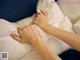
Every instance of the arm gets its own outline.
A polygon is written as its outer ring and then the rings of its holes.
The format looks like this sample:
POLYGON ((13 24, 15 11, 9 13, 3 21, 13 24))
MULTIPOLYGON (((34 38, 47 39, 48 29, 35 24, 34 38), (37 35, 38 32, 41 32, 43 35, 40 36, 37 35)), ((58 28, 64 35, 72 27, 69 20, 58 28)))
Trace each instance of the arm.
POLYGON ((61 60, 55 53, 51 51, 51 50, 45 42, 40 38, 33 43, 32 44, 32 45, 39 53, 43 58, 43 60, 61 60))
POLYGON ((51 49, 48 46, 40 37, 37 32, 36 32, 35 29, 33 29, 33 27, 31 26, 26 28, 22 28, 22 29, 19 28, 18 30, 19 30, 20 37, 19 37, 13 34, 11 35, 14 39, 17 39, 19 41, 24 43, 30 43, 38 52, 41 56, 43 58, 43 60, 62 60, 54 52, 51 51, 51 49), (20 37, 21 37, 21 38, 20 37))
POLYGON ((80 36, 70 32, 66 31, 63 30, 50 25, 47 25, 49 26, 45 28, 45 27, 42 28, 44 31, 60 39, 68 44, 73 48, 79 51, 80 51, 80 36))
POLYGON ((79 51, 80 51, 80 36, 77 35, 67 31, 65 31, 61 29, 55 27, 49 24, 47 20, 48 20, 48 17, 44 11, 41 11, 40 14, 39 14, 34 22, 36 24, 43 30, 47 33, 52 35, 60 39, 68 44, 75 49, 79 51), (44 14, 43 15, 43 13, 44 13, 44 14), (43 20, 44 20, 44 21, 43 22, 43 20))

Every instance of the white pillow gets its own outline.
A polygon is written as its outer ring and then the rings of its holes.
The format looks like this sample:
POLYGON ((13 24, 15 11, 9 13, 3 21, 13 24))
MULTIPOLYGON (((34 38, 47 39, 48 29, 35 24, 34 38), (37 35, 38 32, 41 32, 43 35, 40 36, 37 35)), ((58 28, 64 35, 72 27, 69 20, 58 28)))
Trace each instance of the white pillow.
POLYGON ((0 19, 0 37, 4 36, 8 36, 9 35, 16 30, 16 27, 7 21, 3 19, 0 19))
POLYGON ((75 3, 79 2, 79 0, 58 0, 59 3, 75 3))
MULTIPOLYGON (((0 53, 3 52, 8 52, 8 54, 9 60, 17 60, 23 56, 31 51, 32 47, 30 45, 26 44, 22 44, 18 42, 11 37, 9 35, 15 31, 16 31, 16 27, 11 23, 3 19, 0 19, 0 53)), ((1 54, 0 57, 1 59, 1 54)))
POLYGON ((77 34, 80 35, 80 18, 74 25, 74 29, 77 34))
POLYGON ((70 20, 73 24, 79 19, 80 15, 79 11, 80 13, 80 2, 79 4, 80 0, 58 0, 59 3, 58 3, 60 7, 64 14, 68 16, 70 20))

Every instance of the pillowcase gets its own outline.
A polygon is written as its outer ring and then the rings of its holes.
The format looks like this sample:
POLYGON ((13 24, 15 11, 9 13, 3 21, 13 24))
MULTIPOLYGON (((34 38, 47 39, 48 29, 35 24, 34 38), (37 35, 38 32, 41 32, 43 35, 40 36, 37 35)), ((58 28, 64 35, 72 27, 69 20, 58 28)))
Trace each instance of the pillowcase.
POLYGON ((16 27, 7 21, 3 19, 0 19, 0 37, 7 36, 11 35, 10 34, 16 30, 16 27))
POLYGON ((80 2, 79 4, 80 0, 58 0, 59 3, 58 3, 63 13, 68 16, 70 20, 73 24, 79 19, 80 15, 79 11, 80 13, 80 2))

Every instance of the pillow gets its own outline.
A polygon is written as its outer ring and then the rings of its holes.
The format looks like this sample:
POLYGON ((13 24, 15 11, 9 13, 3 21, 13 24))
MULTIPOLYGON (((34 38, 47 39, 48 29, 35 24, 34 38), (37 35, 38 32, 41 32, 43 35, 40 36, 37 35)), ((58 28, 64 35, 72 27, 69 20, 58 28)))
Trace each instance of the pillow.
MULTIPOLYGON (((67 27, 64 27, 70 24, 72 23, 70 23, 68 18, 66 19, 66 16, 65 18, 62 12, 57 4, 58 3, 54 3, 54 0, 49 0, 43 1, 45 0, 39 0, 38 6, 37 9, 38 10, 41 8, 46 8, 44 9, 48 12, 49 16, 49 23, 52 24, 52 25, 62 29, 67 27), (65 19, 66 20, 68 20, 66 24, 65 23, 63 27, 62 28, 62 24, 59 23, 64 23, 65 19)), ((41 60, 41 58, 39 54, 38 55, 37 51, 34 51, 36 50, 29 45, 28 44, 26 45, 21 44, 16 41, 14 42, 16 43, 13 43, 11 47, 9 47, 10 49, 13 45, 14 47, 14 44, 16 44, 18 47, 13 50, 13 53, 12 53, 10 58, 8 59, 13 60, 19 60, 17 59, 22 60, 41 60), (16 49, 18 50, 15 50, 16 49)), ((61 41, 59 41, 61 40, 57 38, 47 34, 41 30, 38 26, 34 25, 34 28, 38 31, 40 35, 43 39, 56 54, 59 54, 69 49, 71 47, 65 43, 61 41)), ((31 16, 33 17, 29 17, 21 20, 21 21, 14 23, 14 26, 16 24, 17 25, 21 25, 19 26, 23 27, 27 25, 32 24, 35 17, 35 15, 31 16)), ((72 28, 72 25, 68 26, 71 28, 72 28)), ((9 45, 11 42, 7 43, 6 45, 6 47, 8 43, 9 45)), ((8 39, 10 42, 11 40, 10 38, 10 41, 8 37, 8 39)), ((10 35, 9 37, 11 38, 10 35)), ((1 46, 3 46, 2 44, 1 46)))
POLYGON ((74 29, 77 34, 80 35, 80 18, 74 25, 74 29))
MULTIPOLYGON (((11 23, 3 19, 0 19, 0 53, 3 52, 8 52, 8 54, 9 60, 17 60, 23 56, 31 51, 31 46, 27 44, 22 44, 18 42, 11 37, 9 35, 15 31, 16 31, 16 27, 11 23)), ((0 57, 1 59, 1 54, 0 57)))
POLYGON ((5 19, 0 19, 0 37, 7 36, 9 35, 16 30, 16 27, 7 21, 3 20, 5 19))
POLYGON ((79 2, 79 0, 58 0, 59 3, 75 3, 79 2))
POLYGON ((79 4, 80 0, 58 0, 59 3, 58 3, 60 7, 64 14, 68 16, 70 20, 73 24, 80 18, 80 12, 79 14, 80 10, 80 2, 79 4))

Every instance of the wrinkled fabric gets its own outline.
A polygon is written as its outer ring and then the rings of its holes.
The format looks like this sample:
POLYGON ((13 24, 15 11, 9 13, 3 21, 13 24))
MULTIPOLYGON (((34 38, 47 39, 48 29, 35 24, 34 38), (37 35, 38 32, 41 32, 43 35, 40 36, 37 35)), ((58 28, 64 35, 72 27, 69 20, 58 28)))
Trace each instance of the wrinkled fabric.
POLYGON ((74 24, 76 21, 80 19, 80 0, 58 0, 59 4, 58 2, 59 6, 65 15, 67 15, 72 23, 74 24))
POLYGON ((80 35, 80 18, 74 25, 74 29, 76 33, 76 34, 80 35))
MULTIPOLYGON (((2 51, 7 48, 7 50, 4 51, 6 51, 8 51, 10 54, 11 52, 10 58, 9 56, 9 60, 18 60, 16 59, 21 60, 41 60, 41 57, 37 52, 31 45, 27 44, 22 44, 16 41, 9 36, 10 37, 5 39, 5 37, 3 42, 2 43, 4 44, 2 45, 0 45, 2 47, 3 45, 4 45, 4 48, 3 50, 3 48, 0 48, 2 49, 0 51, 2 51), (12 46, 14 50, 9 51, 10 49, 12 46), (4 41, 11 41, 7 43, 4 43, 4 41), (9 45, 10 47, 8 47, 5 48, 5 44, 7 47, 9 43, 9 45), (15 43, 10 43, 13 42, 15 43), (11 44, 13 45, 10 45, 11 44)), ((37 8, 37 12, 38 10, 39 12, 40 8, 45 8, 44 11, 45 9, 48 13, 49 19, 48 20, 50 24, 54 26, 68 31, 73 32, 72 27, 72 25, 69 20, 67 16, 64 16, 62 12, 57 4, 57 3, 54 2, 54 0, 39 0, 37 8)), ((34 28, 38 31, 39 34, 42 38, 49 46, 52 50, 53 53, 53 51, 57 54, 59 54, 69 49, 71 47, 69 45, 61 41, 59 41, 61 40, 48 34, 42 31, 39 27, 34 24, 34 28)), ((36 14, 33 15, 33 16, 26 18, 12 24, 14 24, 17 28, 17 26, 22 27, 27 26, 31 24, 32 24, 36 14)), ((14 33, 16 32, 11 32, 14 33)), ((14 27, 13 29, 15 29, 14 27)))

